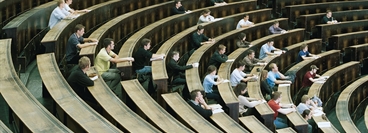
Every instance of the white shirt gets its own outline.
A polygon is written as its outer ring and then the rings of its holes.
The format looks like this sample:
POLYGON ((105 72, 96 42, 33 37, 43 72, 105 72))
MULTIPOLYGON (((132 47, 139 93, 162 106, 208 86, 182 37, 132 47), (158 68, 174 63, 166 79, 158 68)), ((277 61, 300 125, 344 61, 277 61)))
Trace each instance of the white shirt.
POLYGON ((250 20, 244 21, 244 19, 241 19, 238 23, 236 29, 242 28, 241 27, 241 25, 248 25, 253 23, 249 21, 250 20))
POLYGON ((206 23, 214 20, 214 17, 210 15, 209 15, 205 17, 202 15, 199 17, 199 20, 197 24, 206 23))
POLYGON ((63 9, 68 12, 72 9, 68 6, 70 5, 65 4, 63 9))
POLYGON ((56 7, 52 12, 50 16, 48 27, 49 25, 50 29, 63 19, 70 14, 70 13, 58 7, 56 7))
POLYGON ((235 86, 241 82, 241 80, 247 75, 243 72, 238 70, 239 69, 234 69, 232 73, 231 72, 230 80, 231 86, 235 86))

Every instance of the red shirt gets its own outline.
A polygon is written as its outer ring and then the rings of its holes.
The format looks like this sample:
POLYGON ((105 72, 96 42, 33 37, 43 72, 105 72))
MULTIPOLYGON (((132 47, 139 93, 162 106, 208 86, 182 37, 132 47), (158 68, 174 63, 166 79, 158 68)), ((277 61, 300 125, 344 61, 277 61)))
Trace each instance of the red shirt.
POLYGON ((314 78, 313 79, 317 76, 316 75, 315 73, 311 74, 311 71, 309 71, 304 75, 302 83, 302 88, 307 87, 309 87, 314 83, 308 79, 310 78, 314 78))
POLYGON ((276 101, 272 99, 270 100, 269 100, 268 104, 273 111, 275 112, 274 115, 274 121, 278 115, 278 111, 276 110, 279 110, 281 108, 279 104, 275 102, 276 101))

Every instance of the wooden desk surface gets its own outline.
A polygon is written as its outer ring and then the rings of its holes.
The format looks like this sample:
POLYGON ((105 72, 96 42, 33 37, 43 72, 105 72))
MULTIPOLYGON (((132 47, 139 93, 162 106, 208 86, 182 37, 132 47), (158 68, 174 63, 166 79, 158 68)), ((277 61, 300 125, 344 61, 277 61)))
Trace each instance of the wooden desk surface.
POLYGON ((40 103, 38 101, 28 90, 19 78, 14 69, 11 55, 10 51, 11 43, 11 39, 0 40, 0 47, 1 45, 0 52, 1 56, 0 57, 0 63, 3 70, 0 73, 0 90, 1 94, 11 109, 24 124, 31 132, 72 132, 58 120, 40 103))
POLYGON ((0 123, 0 132, 5 133, 13 133, 1 120, 0 123))
POLYGON ((48 91, 54 100, 63 110, 69 116, 82 127, 85 131, 90 132, 122 132, 99 114, 87 104, 82 100, 80 98, 73 90, 69 85, 62 75, 58 67, 55 57, 53 53, 43 54, 37 56, 37 65, 42 79, 48 91))
POLYGON ((290 127, 287 128, 279 129, 276 130, 277 133, 298 133, 290 127))
POLYGON ((122 86, 125 91, 134 102, 141 111, 159 128, 164 132, 193 132, 188 128, 186 127, 167 112, 155 101, 151 98, 151 97, 136 79, 135 80, 131 80, 121 81, 122 86))
POLYGON ((247 129, 248 129, 252 132, 270 133, 272 133, 272 131, 267 128, 264 124, 259 121, 256 117, 252 115, 253 116, 249 116, 241 117, 239 118, 240 122, 245 125, 247 129))
POLYGON ((242 132, 244 133, 248 133, 248 131, 242 127, 224 112, 220 113, 217 113, 212 115, 211 118, 214 122, 226 132, 231 133, 238 133, 242 132))
MULTIPOLYGON (((144 133, 153 132, 161 132, 157 128, 153 126, 143 119, 123 103, 115 94, 106 84, 100 76, 98 79, 94 81, 94 86, 89 86, 88 89, 99 104, 113 119, 125 129, 129 132, 140 132, 144 133)), ((98 71, 94 70, 90 69, 90 72, 96 72, 98 71)))
POLYGON ((205 119, 190 106, 188 105, 186 101, 184 101, 182 97, 177 93, 166 93, 168 94, 163 94, 161 95, 168 105, 178 114, 180 118, 184 120, 187 125, 190 125, 191 129, 192 128, 197 132, 212 132, 210 133, 218 132, 222 132, 222 131, 218 129, 205 119))

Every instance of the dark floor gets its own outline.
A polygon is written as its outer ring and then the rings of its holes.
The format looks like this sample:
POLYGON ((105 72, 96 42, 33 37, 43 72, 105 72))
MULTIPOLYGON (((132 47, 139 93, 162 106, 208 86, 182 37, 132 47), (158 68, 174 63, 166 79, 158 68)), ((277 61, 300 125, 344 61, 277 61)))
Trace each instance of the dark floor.
MULTIPOLYGON (((42 95, 42 81, 39 73, 37 68, 37 64, 34 60, 27 68, 25 73, 21 73, 20 76, 21 79, 26 86, 38 101, 42 104, 49 110, 51 110, 52 105, 52 99, 50 98, 43 98, 42 95)), ((0 117, 1 121, 2 121, 14 132, 14 128, 12 123, 9 123, 9 116, 8 107, 6 103, 2 97, 0 97, 0 117)), ((338 122, 335 111, 334 111, 327 115, 328 118, 332 123, 340 132, 344 132, 343 128, 341 126, 338 122)), ((368 131, 365 124, 364 118, 360 118, 358 123, 357 126, 360 131, 364 132, 368 132, 368 131)), ((117 92, 117 94, 122 94, 118 92, 117 92)), ((147 85, 142 85, 145 86, 147 85)))

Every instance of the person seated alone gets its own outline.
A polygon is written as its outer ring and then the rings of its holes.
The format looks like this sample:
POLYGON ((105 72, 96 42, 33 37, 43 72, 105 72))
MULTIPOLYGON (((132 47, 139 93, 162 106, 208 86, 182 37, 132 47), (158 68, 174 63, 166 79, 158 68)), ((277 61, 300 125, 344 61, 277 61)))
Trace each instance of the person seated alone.
POLYGON ((246 72, 250 72, 253 68, 255 66, 262 66, 266 65, 266 63, 262 63, 263 61, 256 58, 255 57, 255 51, 253 50, 248 50, 247 55, 247 56, 243 58, 243 60, 245 63, 245 70, 246 72))
POLYGON ((84 56, 80 58, 77 66, 74 66, 74 67, 71 72, 71 73, 67 79, 67 81, 70 86, 75 92, 76 94, 84 100, 97 104, 97 102, 90 92, 89 91, 87 87, 90 86, 94 86, 94 81, 93 81, 88 77, 93 77, 97 75, 95 74, 91 74, 87 76, 87 72, 90 68, 91 67, 91 63, 89 58, 85 56, 84 56))
POLYGON ((103 41, 104 48, 101 49, 97 55, 95 59, 95 65, 96 69, 99 73, 103 79, 113 92, 117 93, 116 92, 121 89, 121 85, 120 83, 121 79, 121 75, 119 70, 111 66, 112 63, 116 64, 117 63, 123 62, 134 61, 134 58, 130 57, 121 58, 116 54, 113 51, 115 44, 112 38, 105 38, 103 41))
POLYGON ((252 74, 247 74, 243 72, 243 71, 245 67, 245 63, 243 61, 239 61, 236 65, 236 67, 233 71, 230 76, 230 82, 232 87, 234 87, 241 83, 242 82, 255 81, 257 80, 257 76, 252 74))
POLYGON ((269 101, 271 98, 273 91, 273 89, 269 87, 267 80, 266 80, 268 76, 268 71, 264 70, 262 71, 261 82, 261 90, 262 94, 267 101, 269 101))
POLYGON ((182 6, 181 1, 183 0, 174 0, 175 4, 175 8, 174 6, 171 11, 171 15, 182 14, 191 12, 189 11, 191 10, 186 11, 184 7, 182 6))
POLYGON ((217 51, 215 51, 213 55, 211 57, 209 61, 209 65, 213 65, 217 68, 219 68, 221 64, 221 63, 225 63, 228 59, 227 55, 225 54, 226 50, 226 46, 225 46, 221 44, 218 47, 217 51))
POLYGON ((211 0, 211 5, 215 6, 219 6, 226 5, 228 4, 223 0, 211 0))
POLYGON ((67 64, 78 64, 78 60, 80 59, 79 52, 81 48, 84 48, 97 45, 98 44, 98 40, 93 38, 83 38, 84 31, 86 27, 80 24, 77 24, 75 27, 75 33, 70 36, 67 43, 66 54, 66 58, 67 64))
POLYGON ((277 55, 276 56, 280 55, 280 53, 272 52, 273 51, 281 51, 281 53, 285 53, 286 52, 282 50, 274 47, 273 44, 274 46, 274 42, 271 38, 266 44, 262 45, 259 55, 259 59, 261 59, 261 60, 265 58, 267 56, 273 56, 277 55))
POLYGON ((247 14, 245 14, 243 19, 240 20, 237 25, 236 29, 244 28, 254 26, 254 23, 250 21, 249 20, 249 15, 247 14))
POLYGON ((316 55, 315 55, 308 52, 308 46, 307 44, 303 44, 300 48, 301 49, 299 53, 298 54, 297 60, 296 63, 298 63, 304 60, 315 59, 321 57, 316 55))
POLYGON ((217 70, 216 66, 210 65, 207 69, 206 75, 203 81, 203 87, 205 91, 207 99, 208 98, 213 99, 217 101, 220 105, 224 105, 224 102, 221 97, 218 90, 215 90, 213 89, 213 85, 218 85, 222 83, 224 83, 225 80, 221 78, 217 75, 216 76, 217 70), (217 81, 214 80, 217 78, 217 81))
POLYGON ((274 115, 274 124, 276 129, 279 129, 289 127, 287 123, 287 119, 285 115, 286 115, 292 112, 296 111, 294 105, 283 105, 279 102, 281 102, 281 92, 279 92, 275 91, 273 94, 272 99, 268 101, 268 104, 273 111, 275 112, 274 115), (280 116, 279 113, 283 114, 283 116, 280 116))
POLYGON ((188 104, 197 112, 203 117, 208 120, 209 120, 213 113, 212 110, 213 109, 209 106, 208 106, 204 99, 202 94, 200 90, 197 89, 190 92, 191 101, 190 99, 188 102, 188 104))
POLYGON ((261 118, 257 112, 254 107, 264 102, 262 101, 264 100, 253 98, 251 98, 243 96, 247 91, 247 85, 244 83, 240 83, 234 88, 234 92, 237 97, 238 95, 239 105, 239 113, 243 115, 242 116, 254 115, 258 117, 257 118, 261 119, 261 118))
POLYGON ((210 22, 215 20, 215 18, 209 14, 211 13, 209 9, 205 9, 202 13, 202 15, 200 16, 198 21, 197 24, 206 23, 210 22))
POLYGON ((332 11, 331 10, 327 10, 326 13, 326 14, 322 19, 322 24, 335 24, 340 23, 338 21, 333 19, 332 15, 332 11))
POLYGON ((313 128, 311 123, 316 123, 311 119, 312 117, 312 111, 307 109, 305 109, 301 114, 304 119, 308 122, 308 133, 313 133, 313 128), (312 121, 314 122, 311 122, 312 121))
POLYGON ((275 91, 277 91, 277 87, 276 84, 291 84, 291 81, 287 80, 285 80, 289 78, 283 75, 283 74, 278 71, 278 68, 276 64, 275 63, 271 63, 269 66, 269 70, 270 70, 268 73, 267 82, 270 87, 271 88, 275 91))
POLYGON ((71 18, 75 17, 75 15, 68 12, 69 11, 64 10, 65 3, 64 0, 58 0, 57 2, 57 6, 52 12, 50 16, 49 23, 48 22, 48 27, 51 29, 59 22, 63 19, 71 18))
POLYGON ((312 101, 308 95, 303 95, 301 99, 301 101, 297 107, 297 110, 299 114, 302 114, 304 110, 306 110, 307 109, 312 111, 313 112, 316 108, 317 110, 317 105, 315 105, 313 101, 312 101))
POLYGON ((202 25, 198 25, 197 27, 197 31, 196 32, 192 34, 192 43, 191 41, 192 45, 192 48, 195 50, 202 46, 204 44, 210 44, 215 42, 215 40, 211 38, 209 38, 203 34, 204 30, 204 27, 202 25))
POLYGON ((246 41, 246 34, 244 33, 240 33, 238 37, 237 44, 238 48, 245 48, 253 46, 252 45, 250 42, 246 41))
POLYGON ((269 32, 272 34, 282 34, 287 33, 287 31, 279 27, 279 22, 277 21, 275 21, 274 24, 269 27, 269 32))
POLYGON ((303 77, 302 84, 302 93, 303 95, 308 93, 310 87, 314 82, 319 81, 321 81, 325 80, 318 77, 322 77, 321 76, 317 74, 317 70, 319 70, 319 68, 315 65, 311 65, 310 67, 310 71, 307 71, 303 77))

